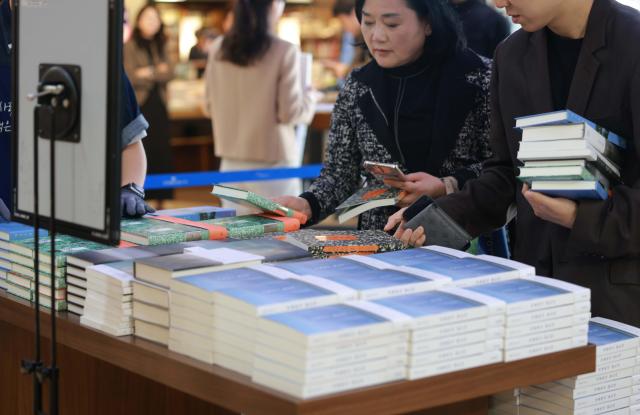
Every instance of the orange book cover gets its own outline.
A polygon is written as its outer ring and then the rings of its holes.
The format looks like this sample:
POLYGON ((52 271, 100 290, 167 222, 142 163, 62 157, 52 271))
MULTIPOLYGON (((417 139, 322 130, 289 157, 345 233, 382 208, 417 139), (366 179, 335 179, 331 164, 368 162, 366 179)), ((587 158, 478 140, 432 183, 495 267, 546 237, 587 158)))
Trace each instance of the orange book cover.
MULTIPOLYGON (((293 232, 299 230, 301 226, 301 223, 299 219, 295 217, 290 217, 282 216, 271 214, 262 214, 258 216, 260 216, 279 221, 284 224, 284 232, 293 232)), ((303 215, 303 217, 307 217, 303 215)))

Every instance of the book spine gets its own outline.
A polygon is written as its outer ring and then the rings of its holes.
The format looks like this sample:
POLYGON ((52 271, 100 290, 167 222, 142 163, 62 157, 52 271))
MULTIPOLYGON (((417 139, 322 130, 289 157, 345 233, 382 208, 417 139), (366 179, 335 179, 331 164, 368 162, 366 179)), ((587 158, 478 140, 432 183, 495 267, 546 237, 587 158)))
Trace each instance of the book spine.
POLYGON ((546 343, 514 349, 506 350, 504 352, 504 361, 508 362, 541 355, 544 354, 548 354, 577 347, 583 346, 587 344, 587 336, 579 336, 579 337, 563 339, 552 343, 546 343))
POLYGON ((501 355, 500 351, 491 351, 477 355, 454 360, 438 362, 432 365, 428 365, 423 367, 411 367, 408 372, 408 379, 411 380, 434 376, 436 375, 458 371, 475 367, 501 362, 501 355))

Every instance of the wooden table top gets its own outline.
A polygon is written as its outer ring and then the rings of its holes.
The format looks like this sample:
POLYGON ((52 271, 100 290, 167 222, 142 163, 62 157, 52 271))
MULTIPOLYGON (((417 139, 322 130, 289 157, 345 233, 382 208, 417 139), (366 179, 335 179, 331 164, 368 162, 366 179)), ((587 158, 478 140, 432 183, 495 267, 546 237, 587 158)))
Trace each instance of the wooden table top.
MULTIPOLYGON (((521 386, 543 383, 595 371, 595 346, 588 346, 508 363, 501 363, 413 381, 401 381, 305 400, 299 399, 251 382, 250 378, 214 365, 209 365, 170 351, 164 346, 133 337, 114 337, 81 325, 77 316, 64 312, 58 314, 57 335, 59 343, 203 400, 239 413, 273 415, 333 415, 337 414, 368 415, 410 412, 473 399, 521 386)), ((28 331, 34 331, 34 306, 0 290, 0 320, 28 331)), ((43 335, 49 339, 50 315, 45 311, 41 316, 43 335)))

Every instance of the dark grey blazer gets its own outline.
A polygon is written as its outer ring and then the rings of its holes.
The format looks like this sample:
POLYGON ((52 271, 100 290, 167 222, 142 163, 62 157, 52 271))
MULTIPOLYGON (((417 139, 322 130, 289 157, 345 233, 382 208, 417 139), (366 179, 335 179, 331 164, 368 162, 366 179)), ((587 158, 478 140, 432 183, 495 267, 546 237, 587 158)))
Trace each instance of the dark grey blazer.
POLYGON ((515 202, 517 209, 515 259, 535 266, 539 275, 551 276, 592 288, 592 313, 640 326, 640 42, 640 13, 612 0, 595 0, 589 19, 586 34, 579 57, 567 104, 569 109, 626 138, 630 143, 623 169, 624 184, 613 188, 613 197, 606 201, 579 201, 575 226, 570 230, 537 218, 521 193, 521 184, 516 180, 517 152, 521 134, 514 127, 514 117, 552 111, 552 100, 547 59, 547 38, 544 30, 532 33, 518 31, 497 48, 492 81, 492 121, 491 141, 494 157, 484 165, 480 178, 470 181, 462 192, 437 200, 440 206, 471 233, 477 235, 503 224, 510 205, 515 202))

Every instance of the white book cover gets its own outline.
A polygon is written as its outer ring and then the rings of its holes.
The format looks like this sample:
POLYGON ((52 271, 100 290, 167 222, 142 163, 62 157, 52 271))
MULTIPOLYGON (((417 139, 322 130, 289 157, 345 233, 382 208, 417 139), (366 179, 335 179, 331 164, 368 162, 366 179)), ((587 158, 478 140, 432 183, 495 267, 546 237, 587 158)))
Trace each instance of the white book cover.
POLYGON ((579 335, 574 335, 572 330, 567 330, 563 328, 542 332, 538 332, 516 337, 506 337, 504 340, 504 348, 506 351, 519 348, 537 345, 537 344, 550 343, 562 340, 568 338, 582 337, 586 339, 587 335, 586 323, 584 323, 585 328, 583 334, 579 335))
POLYGON ((633 375, 635 370, 636 370, 637 364, 636 358, 625 359, 606 363, 599 367, 596 372, 576 376, 575 378, 576 387, 583 386, 581 385, 594 383, 596 378, 606 378, 607 374, 612 374, 614 375, 618 372, 627 369, 631 369, 632 371, 631 375, 633 375))
POLYGON ((349 365, 365 361, 379 359, 390 356, 406 356, 408 349, 407 342, 402 343, 394 343, 373 347, 353 349, 343 352, 327 355, 316 356, 312 351, 306 356, 302 356, 293 355, 284 350, 280 350, 269 347, 261 343, 256 343, 255 352, 255 357, 276 362, 303 371, 323 370, 324 369, 344 365, 349 365))
POLYGON ((207 249, 200 247, 190 247, 185 248, 184 253, 193 255, 214 261, 219 262, 224 265, 227 265, 246 262, 260 262, 265 260, 265 257, 233 249, 225 248, 207 249))
POLYGON ((139 320, 134 320, 134 328, 135 336, 167 346, 169 341, 169 328, 159 326, 139 320))
POLYGON ((540 309, 560 306, 590 300, 590 290, 586 288, 554 279, 543 277, 535 276, 471 287, 469 290, 495 297, 507 303, 507 315, 527 312, 540 309))
POLYGON ((286 351, 286 355, 298 360, 309 361, 316 359, 330 358, 337 355, 352 353, 354 351, 371 349, 381 347, 391 347, 398 344, 408 346, 408 332, 385 333, 378 335, 346 339, 338 342, 324 345, 318 345, 303 347, 298 343, 292 342, 281 337, 272 335, 262 331, 258 330, 256 337, 256 350, 273 359, 277 359, 281 354, 277 353, 273 355, 271 353, 275 351, 286 351))
POLYGON ((440 338, 454 336, 475 331, 487 329, 499 329, 504 336, 504 316, 497 315, 485 318, 474 319, 451 324, 445 324, 437 326, 411 330, 411 342, 418 342, 440 338))
POLYGON ((604 318, 596 317, 591 320, 589 327, 589 342, 596 345, 597 349, 603 354, 622 350, 628 348, 638 348, 640 336, 640 329, 635 327, 604 318))
POLYGON ((628 348, 620 350, 616 350, 615 352, 602 353, 598 353, 598 349, 596 347, 596 373, 600 367, 604 367, 612 362, 621 361, 630 358, 634 358, 637 356, 638 352, 636 348, 628 348))
POLYGON ((480 354, 466 357, 461 359, 439 362, 432 365, 412 367, 408 371, 408 379, 411 380, 443 374, 501 362, 502 358, 501 351, 495 350, 480 354))
POLYGON ((92 319, 83 315, 80 319, 81 324, 117 337, 124 336, 133 335, 133 328, 131 325, 127 326, 114 326, 103 323, 92 319))
POLYGON ((165 288, 160 287, 152 284, 137 280, 132 281, 132 286, 134 299, 145 303, 168 309, 169 307, 169 291, 165 288))
POLYGON ((585 314, 572 315, 550 320, 544 320, 533 322, 533 323, 507 327, 505 337, 515 337, 529 335, 540 332, 562 329, 566 330, 569 336, 573 336, 584 335, 588 333, 588 323, 591 316, 590 312, 585 314))
POLYGON ((458 360, 466 357, 494 351, 499 351, 501 346, 501 340, 498 339, 494 340, 489 340, 459 347, 419 354, 409 354, 409 366, 412 367, 430 365, 451 360, 458 360))
POLYGON ((547 343, 524 347, 516 349, 512 349, 504 351, 504 361, 507 362, 553 353, 560 351, 583 346, 587 345, 587 336, 580 336, 577 337, 559 340, 551 343, 547 343))
POLYGON ((536 276, 535 267, 516 261, 504 258, 485 254, 481 254, 476 256, 476 258, 484 260, 505 266, 511 268, 516 269, 520 271, 520 277, 531 276, 536 276))
POLYGON ((170 316, 168 310, 144 303, 135 301, 133 303, 133 318, 139 320, 158 325, 164 327, 168 329, 170 324, 170 316))
POLYGON ((531 324, 541 321, 551 320, 572 315, 579 315, 589 313, 591 309, 591 305, 590 301, 583 301, 573 304, 569 304, 562 306, 547 308, 533 311, 526 313, 515 314, 506 316, 506 324, 507 328, 531 324))
POLYGON ((553 393, 564 398, 573 400, 613 391, 623 388, 633 387, 633 377, 626 377, 624 378, 616 379, 609 382, 599 383, 580 388, 572 388, 556 382, 552 382, 525 388, 523 388, 523 391, 528 394, 534 396, 536 392, 540 389, 553 393))
POLYGON ((287 381, 285 378, 274 376, 270 374, 255 370, 252 376, 252 381, 297 397, 303 399, 311 398, 327 394, 340 392, 394 381, 406 378, 406 369, 402 368, 394 368, 368 374, 360 374, 354 377, 345 377, 335 382, 312 386, 308 387, 287 381))
POLYGON ((171 291, 169 298, 170 310, 176 307, 187 310, 191 312, 200 314, 204 316, 208 316, 213 317, 213 307, 212 303, 193 298, 177 292, 171 291))
POLYGON ((503 328, 493 328, 473 332, 458 334, 454 336, 418 341, 412 341, 410 344, 410 353, 417 354, 432 352, 436 352, 440 350, 458 347, 462 347, 466 345, 475 344, 479 342, 494 340, 502 340, 503 328))
MULTIPOLYGON (((520 397, 521 404, 552 412, 553 414, 562 415, 594 415, 606 413, 626 407, 628 407, 630 402, 629 395, 615 399, 609 399, 596 395, 599 398, 604 400, 593 405, 577 408, 570 406, 565 406, 560 403, 542 398, 527 395, 523 393, 520 397)), ((610 393, 609 396, 614 396, 616 393, 610 393)), ((586 400, 592 397, 584 398, 586 400)))
POLYGON ((200 361, 210 364, 214 364, 213 357, 213 353, 209 349, 203 348, 193 344, 186 344, 179 340, 171 337, 171 332, 170 334, 169 343, 168 341, 169 350, 180 354, 185 355, 194 359, 200 361))
POLYGON ((170 327, 201 334, 201 335, 212 339, 215 331, 213 327, 199 324, 191 319, 179 317, 172 314, 170 317, 170 327))
POLYGON ((356 376, 368 373, 375 373, 383 370, 402 367, 406 365, 406 355, 401 356, 390 356, 372 360, 343 365, 312 371, 302 370, 285 366, 277 362, 259 358, 255 359, 254 364, 254 370, 272 374, 282 377, 293 383, 304 385, 313 385, 338 381, 343 378, 356 376))
POLYGON ((213 362, 217 365, 242 374, 246 376, 251 376, 253 369, 252 362, 249 362, 242 360, 235 359, 234 357, 219 353, 213 353, 213 362))
POLYGON ((129 296, 110 297, 103 295, 100 293, 92 291, 87 291, 85 294, 85 306, 98 308, 120 310, 132 310, 132 296, 128 295, 129 296))
POLYGON ((170 338, 173 339, 178 340, 185 346, 189 346, 193 345, 203 349, 211 351, 213 347, 213 340, 199 333, 191 332, 184 330, 171 326, 169 330, 170 330, 170 338))

